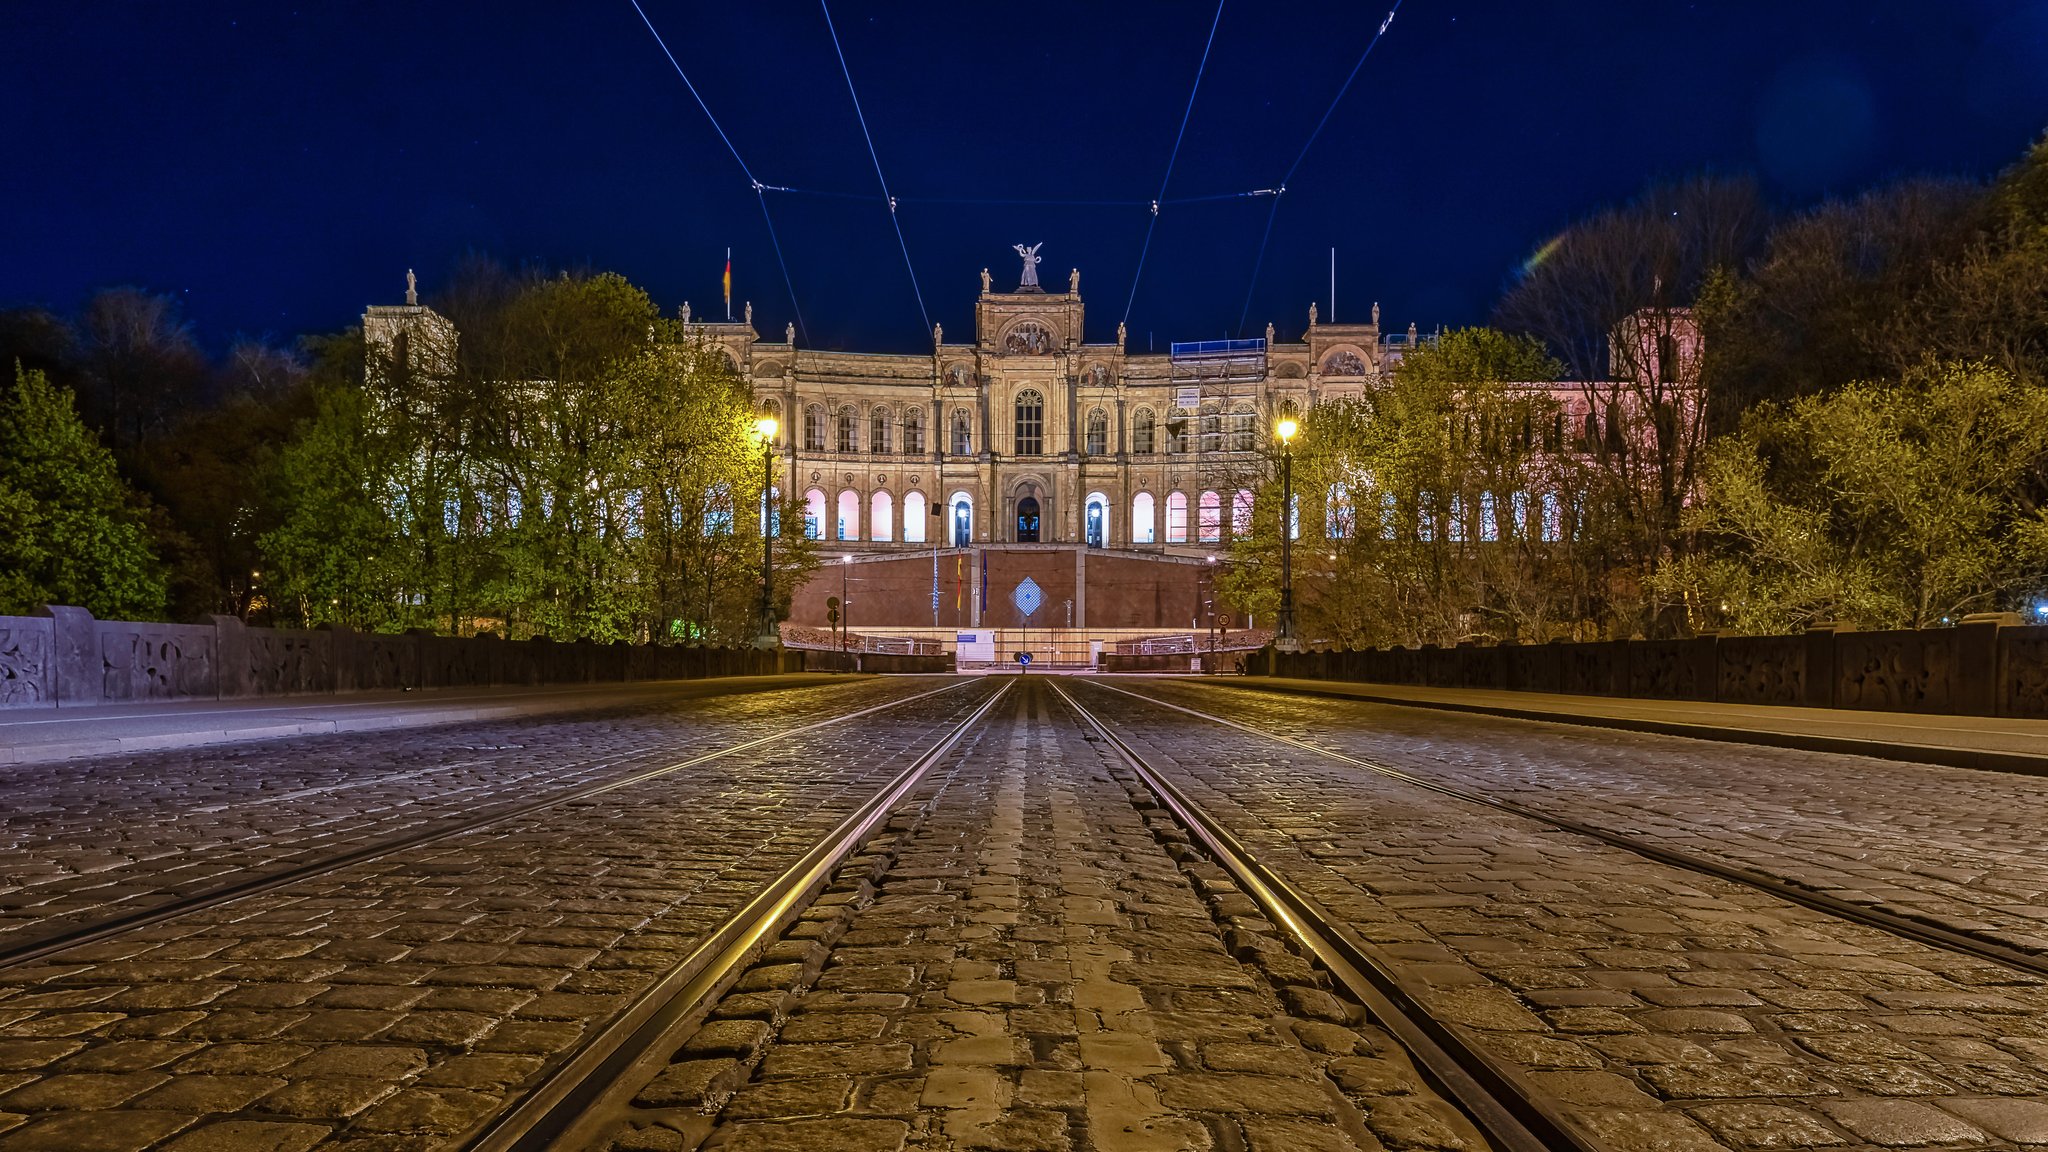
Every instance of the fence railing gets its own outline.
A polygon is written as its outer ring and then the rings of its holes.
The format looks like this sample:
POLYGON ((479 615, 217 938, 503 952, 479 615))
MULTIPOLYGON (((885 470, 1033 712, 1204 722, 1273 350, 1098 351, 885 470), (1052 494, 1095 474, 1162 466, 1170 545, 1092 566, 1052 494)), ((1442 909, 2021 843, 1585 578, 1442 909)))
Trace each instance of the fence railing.
POLYGON ((263 697, 293 694, 509 685, 540 685, 750 675, 803 670, 803 654, 778 650, 536 640, 510 641, 491 636, 453 637, 420 632, 372 635, 341 627, 308 630, 249 627, 233 616, 216 616, 204 625, 97 620, 83 608, 51 606, 40 616, 0 616, 0 707, 80 706, 110 703, 263 697))
POLYGON ((1942 714, 2048 718, 2048 626, 2022 626, 2015 614, 1970 616, 1953 628, 1864 632, 1830 625, 1794 635, 1697 637, 1691 639, 1316 651, 1273 654, 1276 675, 1390 684, 1942 714))

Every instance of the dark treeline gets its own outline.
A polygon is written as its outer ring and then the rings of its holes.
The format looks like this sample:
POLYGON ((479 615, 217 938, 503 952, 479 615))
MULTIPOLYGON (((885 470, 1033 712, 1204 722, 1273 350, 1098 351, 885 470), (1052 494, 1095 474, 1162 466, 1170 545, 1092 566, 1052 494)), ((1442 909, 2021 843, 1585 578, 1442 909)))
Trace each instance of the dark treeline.
MULTIPOLYGON (((1349 645, 1674 635, 1715 629, 1777 631, 1829 620, 1871 627, 1934 627, 1973 612, 2039 609, 2048 577, 2048 140, 1991 181, 1909 178, 1793 212, 1773 211, 1753 179, 1702 177, 1652 187, 1633 201, 1588 215, 1543 247, 1497 305, 1492 328, 1459 331, 1405 357, 1377 390, 1310 412, 1295 452, 1304 502, 1303 638, 1349 645)), ((1277 520, 1239 544, 1233 592, 1240 604, 1269 607, 1277 598, 1277 520)))

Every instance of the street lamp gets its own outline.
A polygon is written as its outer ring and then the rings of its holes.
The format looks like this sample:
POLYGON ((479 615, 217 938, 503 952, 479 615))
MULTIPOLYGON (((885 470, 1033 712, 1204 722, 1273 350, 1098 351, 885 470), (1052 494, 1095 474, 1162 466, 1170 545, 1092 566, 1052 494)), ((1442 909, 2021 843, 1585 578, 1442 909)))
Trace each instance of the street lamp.
POLYGON ((776 522, 773 500, 774 445, 779 426, 776 417, 763 415, 756 421, 754 429, 761 442, 763 454, 764 483, 762 499, 763 565, 760 610, 760 630, 757 645, 761 647, 773 647, 779 639, 775 625, 773 605, 773 541, 776 522))
POLYGON ((1275 432, 1281 443, 1281 456, 1283 491, 1280 511, 1282 548, 1282 584, 1276 643, 1276 648, 1290 651, 1295 648, 1293 595, 1291 571, 1291 552, 1293 505, 1291 482, 1291 442, 1300 429, 1295 418, 1284 416, 1275 424, 1275 432))
POLYGON ((848 630, 850 626, 850 607, 847 594, 847 575, 854 557, 850 554, 842 555, 842 594, 840 600, 840 645, 842 656, 846 653, 848 646, 848 630))

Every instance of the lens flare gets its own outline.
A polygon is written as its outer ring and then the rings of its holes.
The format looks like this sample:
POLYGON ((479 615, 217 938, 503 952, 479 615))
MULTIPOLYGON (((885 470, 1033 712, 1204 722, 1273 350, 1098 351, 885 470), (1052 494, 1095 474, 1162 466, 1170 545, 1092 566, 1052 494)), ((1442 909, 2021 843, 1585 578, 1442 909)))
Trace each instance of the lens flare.
POLYGON ((1562 245, 1566 236, 1561 233, 1542 244, 1521 266, 1521 275, 1526 278, 1551 257, 1562 245))

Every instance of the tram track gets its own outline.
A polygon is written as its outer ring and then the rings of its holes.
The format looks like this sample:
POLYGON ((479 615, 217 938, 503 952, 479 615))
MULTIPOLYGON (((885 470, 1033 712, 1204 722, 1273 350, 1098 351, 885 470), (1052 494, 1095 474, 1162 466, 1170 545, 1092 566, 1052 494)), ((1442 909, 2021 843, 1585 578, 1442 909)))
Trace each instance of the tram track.
POLYGON ((520 1098, 461 1145, 468 1152, 539 1152, 543 1149, 580 1146, 595 1137, 588 1131, 619 1105, 618 1094, 637 1084, 629 1072, 667 1054, 675 1037, 700 1021, 770 939, 802 912, 839 866, 857 851, 923 780, 1007 695, 1012 684, 1006 682, 721 924, 632 1003, 520 1098))
POLYGON ((674 762, 611 779, 576 785, 553 793, 383 837, 291 866, 259 871, 118 914, 96 918, 35 935, 21 934, 0 944, 0 970, 22 966, 80 946, 113 939, 122 934, 327 875, 394 854, 426 846, 560 806, 576 804, 818 730, 850 722, 959 690, 966 685, 956 683, 775 731, 674 762))
POLYGON ((1097 682, 1094 687, 1301 750, 1405 784, 1601 842, 1658 863, 1725 880, 1832 917, 2035 976, 2048 976, 2048 956, 2021 950, 1970 931, 1854 902, 1770 875, 1537 808, 1409 773, 1403 770, 1250 724, 1127 689, 1097 682))
POLYGON ((1390 1033, 1404 1046, 1438 1091, 1456 1104, 1500 1152, 1602 1152, 1608 1146, 1570 1122, 1545 1096, 1471 1044, 1407 992, 1398 974, 1343 923, 1262 861, 1240 839, 1182 791, 1061 685, 1053 690, 1097 734, 1250 897, 1390 1033))

